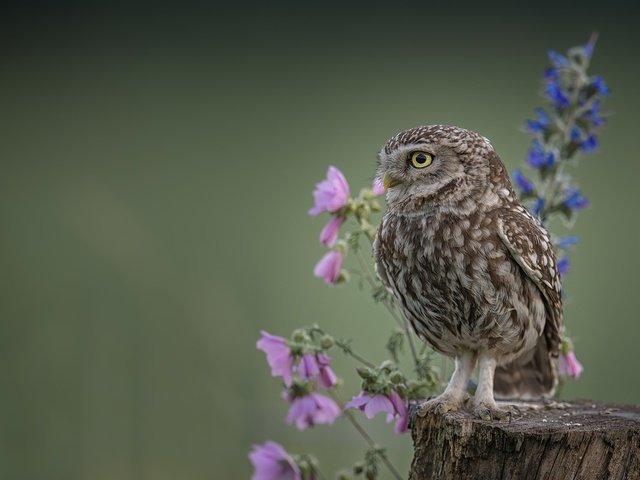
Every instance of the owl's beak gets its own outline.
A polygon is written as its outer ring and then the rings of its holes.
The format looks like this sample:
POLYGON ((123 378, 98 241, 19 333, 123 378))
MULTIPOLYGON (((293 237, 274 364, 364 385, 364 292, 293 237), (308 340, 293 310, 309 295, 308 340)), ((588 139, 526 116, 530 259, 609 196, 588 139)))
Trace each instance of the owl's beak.
POLYGON ((391 176, 387 173, 385 173, 383 179, 383 183, 385 190, 386 190, 402 183, 401 180, 398 179, 391 176))

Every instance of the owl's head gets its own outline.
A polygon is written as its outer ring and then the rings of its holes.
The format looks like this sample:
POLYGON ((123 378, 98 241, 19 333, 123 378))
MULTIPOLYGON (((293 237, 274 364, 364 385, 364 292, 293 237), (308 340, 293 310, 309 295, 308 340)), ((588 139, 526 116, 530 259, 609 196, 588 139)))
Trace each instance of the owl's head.
POLYGON ((509 180, 501 163, 489 141, 477 133, 453 126, 432 125, 418 127, 398 133, 388 141, 379 154, 378 177, 382 179, 387 192, 387 201, 389 206, 410 209, 418 202, 423 206, 427 204, 445 204, 479 198, 488 186, 505 187, 510 190, 509 180))

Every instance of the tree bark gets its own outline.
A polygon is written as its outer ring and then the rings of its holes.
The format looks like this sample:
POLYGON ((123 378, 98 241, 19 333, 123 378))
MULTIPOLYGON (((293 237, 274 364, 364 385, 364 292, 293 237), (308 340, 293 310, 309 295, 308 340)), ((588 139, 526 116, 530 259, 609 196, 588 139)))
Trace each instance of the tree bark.
POLYGON ((640 406, 624 406, 581 401, 562 404, 528 404, 539 408, 535 410, 524 409, 509 421, 481 421, 464 411, 441 415, 413 416, 412 434, 414 443, 414 457, 411 467, 410 480, 480 479, 526 479, 530 480, 573 479, 640 479, 640 406))

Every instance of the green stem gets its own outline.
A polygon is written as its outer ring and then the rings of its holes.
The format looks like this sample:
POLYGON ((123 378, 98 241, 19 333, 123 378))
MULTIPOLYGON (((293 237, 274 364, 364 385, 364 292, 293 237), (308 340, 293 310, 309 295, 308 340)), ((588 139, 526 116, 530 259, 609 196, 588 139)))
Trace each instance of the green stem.
MULTIPOLYGON (((379 447, 372 438, 360 424, 350 410, 345 410, 343 402, 338 398, 336 392, 329 391, 330 395, 339 406, 349 421, 372 449, 378 449, 379 447)), ((402 480, 403 478, 395 467, 383 452, 379 452, 378 454, 393 476, 398 480, 402 480)))
MULTIPOLYGON (((360 251, 356 251, 355 254, 361 269, 363 275, 369 284, 371 288, 375 290, 379 287, 374 280, 372 275, 360 251)), ((387 300, 383 299, 381 302, 385 306, 396 322, 398 326, 402 328, 402 322, 391 308, 387 300)))
POLYGON ((344 353, 350 356, 361 363, 369 368, 373 369, 377 367, 376 366, 351 350, 343 350, 344 353))

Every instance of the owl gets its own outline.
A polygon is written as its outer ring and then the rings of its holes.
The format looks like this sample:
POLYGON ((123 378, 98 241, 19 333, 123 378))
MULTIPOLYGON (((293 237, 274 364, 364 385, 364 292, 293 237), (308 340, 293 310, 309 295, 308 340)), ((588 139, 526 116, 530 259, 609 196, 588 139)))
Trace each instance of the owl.
POLYGON ((378 177, 383 179, 388 207, 374 241, 374 253, 377 273, 418 335, 437 351, 455 359, 455 369, 444 392, 421 406, 420 413, 454 411, 467 404, 466 386, 474 369, 478 364, 478 385, 471 405, 476 416, 483 419, 502 419, 510 412, 496 403, 495 398, 541 399, 552 396, 558 380, 553 358, 558 356, 562 318, 561 284, 556 259, 548 231, 518 200, 503 164, 489 141, 478 133, 452 126, 433 125, 418 127, 401 132, 389 140, 379 154, 378 177))

